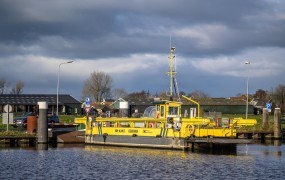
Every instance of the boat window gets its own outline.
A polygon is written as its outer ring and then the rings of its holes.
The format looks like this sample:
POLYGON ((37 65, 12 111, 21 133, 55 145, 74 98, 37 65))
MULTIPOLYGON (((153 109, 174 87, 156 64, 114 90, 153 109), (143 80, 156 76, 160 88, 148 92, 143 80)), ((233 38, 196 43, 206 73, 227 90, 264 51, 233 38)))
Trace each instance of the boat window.
POLYGON ((119 127, 130 127, 130 122, 119 122, 119 127))
POLYGON ((134 125, 135 128, 144 128, 145 127, 145 123, 143 122, 135 122, 134 125))
POLYGON ((103 122, 103 126, 106 127, 110 127, 110 122, 103 122))
POLYGON ((149 106, 149 107, 145 109, 143 116, 144 117, 150 117, 154 118, 155 116, 156 111, 155 110, 155 106, 149 106))
POLYGON ((169 115, 178 115, 178 107, 169 107, 169 115))
POLYGON ((161 112, 161 117, 164 117, 164 107, 166 106, 161 106, 161 110, 160 114, 161 112))
POLYGON ((109 127, 114 127, 115 123, 116 122, 111 122, 107 121, 105 122, 100 122, 96 123, 98 122, 94 123, 97 124, 94 126, 98 126, 109 127))
POLYGON ((156 107, 158 112, 159 110, 160 112, 160 106, 158 105, 156 107))
POLYGON ((115 122, 110 122, 110 127, 114 127, 115 126, 115 122))
POLYGON ((159 122, 157 123, 156 124, 156 128, 160 128, 161 123, 159 122))
POLYGON ((149 122, 148 125, 149 128, 160 128, 160 124, 162 123, 159 122, 149 122))

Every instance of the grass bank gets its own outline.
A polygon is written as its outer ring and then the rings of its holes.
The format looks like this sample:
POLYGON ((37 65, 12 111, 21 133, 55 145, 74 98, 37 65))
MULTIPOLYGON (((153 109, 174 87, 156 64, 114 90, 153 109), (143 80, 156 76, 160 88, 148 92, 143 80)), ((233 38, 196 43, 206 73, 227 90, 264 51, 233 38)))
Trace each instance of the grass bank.
POLYGON ((0 137, 15 137, 13 136, 18 137, 33 137, 36 135, 34 134, 27 134, 26 132, 15 130, 11 130, 7 131, 0 131, 0 137))

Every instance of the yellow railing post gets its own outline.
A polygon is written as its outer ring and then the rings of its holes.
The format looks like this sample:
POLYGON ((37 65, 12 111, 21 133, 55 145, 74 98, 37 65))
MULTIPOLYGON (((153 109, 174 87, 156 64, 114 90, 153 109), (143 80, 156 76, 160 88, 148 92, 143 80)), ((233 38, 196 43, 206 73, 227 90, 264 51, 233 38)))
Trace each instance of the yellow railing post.
POLYGON ((198 117, 200 117, 200 104, 192 99, 186 96, 182 95, 182 97, 194 103, 198 106, 198 117))

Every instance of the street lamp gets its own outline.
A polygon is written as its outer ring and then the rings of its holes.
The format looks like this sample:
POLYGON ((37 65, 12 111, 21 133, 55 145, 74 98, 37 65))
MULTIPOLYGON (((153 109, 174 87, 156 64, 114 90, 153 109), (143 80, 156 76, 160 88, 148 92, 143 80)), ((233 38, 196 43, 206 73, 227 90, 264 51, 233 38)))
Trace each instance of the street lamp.
MULTIPOLYGON (((248 98, 249 84, 249 72, 247 67, 247 92, 245 93, 247 93, 246 108, 246 119, 248 119, 248 98)), ((250 65, 250 62, 248 61, 245 62, 246 65, 250 65)))
POLYGON ((60 72, 60 68, 62 64, 66 64, 74 62, 75 61, 66 61, 68 62, 64 62, 59 64, 58 73, 57 88, 57 105, 56 110, 57 108, 56 115, 58 115, 58 109, 59 95, 59 80, 60 72))

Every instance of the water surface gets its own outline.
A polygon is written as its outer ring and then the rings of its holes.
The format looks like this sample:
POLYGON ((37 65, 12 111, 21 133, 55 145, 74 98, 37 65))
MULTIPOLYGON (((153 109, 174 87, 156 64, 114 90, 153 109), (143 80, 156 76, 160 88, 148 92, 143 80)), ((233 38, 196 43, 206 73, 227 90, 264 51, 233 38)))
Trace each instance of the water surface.
POLYGON ((55 148, 48 147, 48 150, 39 150, 33 147, 0 148, 0 175, 1 179, 284 179, 285 175, 285 146, 280 144, 276 146, 272 145, 253 145, 238 145, 236 155, 217 155, 193 152, 187 152, 164 150, 106 147, 85 145, 61 145, 55 148))

